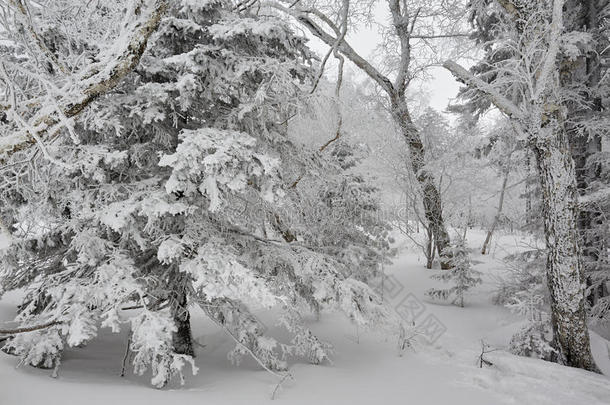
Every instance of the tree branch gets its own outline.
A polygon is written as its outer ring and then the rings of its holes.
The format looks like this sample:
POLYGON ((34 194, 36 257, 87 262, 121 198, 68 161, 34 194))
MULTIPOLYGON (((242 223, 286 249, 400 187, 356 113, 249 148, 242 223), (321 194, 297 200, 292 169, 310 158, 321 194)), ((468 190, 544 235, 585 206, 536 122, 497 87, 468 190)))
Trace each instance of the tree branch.
POLYGON ((30 34, 39 48, 48 59, 63 73, 68 73, 68 71, 59 61, 48 48, 38 34, 31 23, 28 11, 24 3, 20 0, 8 0, 9 5, 14 8, 18 17, 16 18, 30 34))
MULTIPOLYGON (((342 85, 344 64, 345 60, 344 56, 339 53, 336 46, 332 48, 335 58, 339 59, 338 71, 338 75, 335 89, 334 102, 337 112, 337 125, 334 138, 331 139, 319 148, 319 151, 322 152, 329 146, 340 138, 342 129, 343 119, 341 108, 340 91, 342 85)), ((340 31, 340 35, 337 40, 336 45, 344 41, 347 31, 348 26, 349 4, 349 0, 343 0, 342 17, 342 22, 340 31)))
POLYGON ((401 52, 398 73, 394 85, 398 94, 404 94, 407 86, 407 76, 411 58, 411 53, 410 36, 414 28, 421 9, 420 7, 414 14, 411 29, 409 26, 409 20, 408 9, 401 10, 400 4, 400 0, 389 0, 389 6, 393 24, 400 43, 401 52))
POLYGON ((24 327, 13 329, 0 329, 0 334, 15 334, 35 331, 38 330, 44 329, 61 324, 63 322, 56 321, 52 321, 47 323, 39 325, 24 327))
MULTIPOLYGON (((92 65, 78 78, 79 87, 73 99, 61 102, 64 117, 57 113, 47 115, 36 120, 34 126, 35 132, 26 131, 20 136, 21 140, 0 145, 0 155, 4 155, 0 160, 0 164, 5 164, 8 158, 17 152, 25 150, 37 143, 36 137, 42 140, 54 139, 59 132, 58 126, 63 118, 72 118, 80 113, 97 98, 107 93, 119 84, 122 79, 136 67, 146 48, 148 40, 158 27, 162 17, 168 8, 168 0, 137 0, 137 4, 133 11, 133 22, 117 40, 118 44, 125 43, 112 57, 110 63, 92 65)), ((118 47, 111 47, 112 51, 118 47)))
POLYGON ((536 89, 534 97, 536 100, 540 97, 547 87, 547 82, 553 71, 555 66, 559 49, 559 44, 561 37, 561 33, 563 29, 563 8, 564 0, 553 0, 553 9, 551 25, 551 30, 549 34, 549 45, 536 85, 536 89))
POLYGON ((411 40, 412 39, 436 39, 453 38, 457 38, 464 37, 468 38, 473 34, 469 33, 456 33, 454 34, 450 34, 428 35, 410 35, 411 40))
POLYGON ((490 84, 485 82, 455 62, 449 60, 443 63, 443 67, 447 69, 458 79, 470 87, 487 95, 491 101, 498 109, 511 118, 522 119, 523 115, 520 109, 507 98, 500 94, 490 84))
MULTIPOLYGON (((332 47, 341 35, 340 29, 325 16, 317 10, 313 9, 303 9, 297 8, 291 9, 272 1, 261 2, 262 5, 277 9, 291 16, 297 20, 311 32, 315 36, 321 40, 327 45, 332 47), (335 36, 330 34, 311 18, 311 15, 318 17, 334 31, 335 36)), ((338 43, 337 50, 340 52, 359 68, 365 72, 368 76, 384 89, 390 95, 394 93, 394 88, 391 81, 367 61, 363 58, 350 46, 348 42, 344 39, 338 43)))

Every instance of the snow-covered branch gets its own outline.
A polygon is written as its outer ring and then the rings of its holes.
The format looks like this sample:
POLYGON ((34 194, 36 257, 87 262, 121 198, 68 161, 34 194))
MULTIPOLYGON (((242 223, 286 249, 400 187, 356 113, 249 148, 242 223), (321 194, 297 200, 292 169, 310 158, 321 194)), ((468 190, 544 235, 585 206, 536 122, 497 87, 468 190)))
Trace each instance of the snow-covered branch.
POLYGON ((8 334, 12 335, 13 334, 30 332, 48 328, 54 326, 61 324, 61 322, 57 321, 53 321, 38 325, 29 326, 16 328, 17 329, 0 329, 0 334, 8 334))
POLYGON ((501 94, 490 84, 477 77, 457 63, 449 60, 443 63, 443 67, 450 71, 455 77, 466 84, 487 95, 495 106, 506 115, 517 120, 522 119, 522 113, 520 109, 507 98, 501 94))
MULTIPOLYGON (((71 118, 79 114, 97 98, 107 93, 119 84, 122 79, 136 67, 145 50, 149 38, 158 27, 162 17, 168 7, 168 0, 137 0, 131 10, 134 15, 125 20, 131 22, 125 26, 122 32, 107 52, 99 57, 100 62, 93 64, 78 75, 74 89, 67 94, 59 101, 60 111, 41 116, 35 116, 34 123, 28 123, 29 131, 27 128, 0 141, 0 164, 4 164, 9 157, 15 153, 25 150, 37 143, 51 140, 57 136, 64 120, 71 118)), ((7 117, 17 113, 13 110, 18 106, 13 106, 7 110, 7 117)))
POLYGON ((555 68, 563 27, 563 10, 564 0, 553 0, 553 6, 552 19, 550 28, 548 49, 544 58, 542 67, 539 73, 534 98, 538 99, 548 87, 547 83, 549 78, 555 70, 555 68))
POLYGON ((329 19, 322 13, 312 8, 304 9, 297 7, 289 8, 272 1, 262 2, 263 6, 274 8, 287 14, 293 17, 309 30, 312 34, 321 40, 327 45, 335 48, 349 59, 353 63, 362 70, 388 93, 393 93, 394 88, 390 80, 354 50, 351 46, 345 39, 341 40, 341 30, 329 19), (326 31, 319 23, 314 20, 314 16, 323 21, 335 34, 333 35, 326 31))

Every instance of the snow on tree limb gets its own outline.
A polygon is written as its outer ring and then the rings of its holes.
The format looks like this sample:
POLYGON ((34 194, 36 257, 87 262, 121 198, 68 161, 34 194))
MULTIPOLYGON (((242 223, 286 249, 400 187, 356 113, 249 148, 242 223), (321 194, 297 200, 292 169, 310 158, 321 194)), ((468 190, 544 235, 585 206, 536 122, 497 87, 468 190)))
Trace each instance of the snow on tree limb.
POLYGON ((500 94, 493 86, 477 77, 457 63, 449 60, 443 63, 443 67, 450 71, 454 76, 464 83, 489 96, 492 103, 505 114, 511 118, 522 119, 523 117, 521 110, 507 98, 500 94))
POLYGON ((31 21, 28 16, 28 11, 24 2, 17 0, 8 0, 9 5, 16 10, 19 22, 24 25, 36 44, 48 59, 57 67, 64 73, 68 73, 66 67, 62 65, 52 52, 48 48, 38 34, 33 26, 32 27, 31 21))
POLYGON ((400 94, 405 93, 408 80, 408 73, 411 57, 410 35, 411 35, 417 19, 422 8, 418 8, 414 15, 411 27, 409 27, 409 23, 408 10, 401 10, 401 5, 399 0, 391 0, 389 3, 389 7, 396 33, 399 39, 401 50, 399 68, 395 82, 395 86, 400 94))
POLYGON ((563 28, 563 10, 564 0, 553 0, 553 6, 552 19, 550 27, 549 42, 548 49, 545 56, 542 67, 539 73, 534 97, 539 98, 548 86, 548 80, 554 70, 560 46, 561 35, 563 28))
POLYGON ((61 322, 57 321, 53 321, 39 325, 21 327, 14 329, 0 329, 0 334, 13 334, 30 332, 42 329, 44 329, 61 324, 61 322))
POLYGON ((25 150, 35 144, 56 136, 64 119, 74 117, 80 113, 97 98, 107 93, 119 84, 122 79, 136 67, 146 48, 148 40, 158 27, 162 17, 168 8, 168 0, 136 0, 132 8, 133 17, 126 21, 134 21, 127 25, 107 54, 101 56, 101 62, 91 66, 82 73, 77 81, 77 88, 58 102, 61 109, 61 113, 48 114, 35 120, 34 124, 28 124, 30 130, 26 130, 18 135, 13 135, 10 140, 6 140, 0 144, 0 164, 6 163, 7 159, 15 153, 25 150))

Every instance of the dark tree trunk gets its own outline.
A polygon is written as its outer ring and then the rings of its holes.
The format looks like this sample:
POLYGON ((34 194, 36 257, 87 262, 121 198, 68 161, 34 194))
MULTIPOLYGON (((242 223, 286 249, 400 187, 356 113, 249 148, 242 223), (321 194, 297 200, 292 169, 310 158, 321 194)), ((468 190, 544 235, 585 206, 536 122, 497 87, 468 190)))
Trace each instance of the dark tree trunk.
POLYGON ((432 232, 430 228, 426 228, 426 232, 427 238, 425 250, 426 254, 426 268, 428 269, 432 269, 433 263, 435 256, 434 238, 432 232))
POLYGON ((394 119, 399 126, 402 134, 407 143, 410 155, 412 170, 420 186, 422 193, 424 211, 428 227, 432 232, 441 262, 441 269, 451 269, 450 258, 444 248, 450 247, 450 238, 444 222, 442 210, 441 196, 435 184, 433 174, 425 168, 425 150, 419 132, 413 123, 405 100, 399 96, 395 96, 392 101, 392 112, 394 119))
POLYGON ((175 293, 175 303, 172 309, 174 320, 177 330, 173 335, 173 339, 174 353, 183 354, 191 356, 195 355, 193 346, 190 319, 190 315, 188 307, 187 295, 185 291, 180 291, 175 293))

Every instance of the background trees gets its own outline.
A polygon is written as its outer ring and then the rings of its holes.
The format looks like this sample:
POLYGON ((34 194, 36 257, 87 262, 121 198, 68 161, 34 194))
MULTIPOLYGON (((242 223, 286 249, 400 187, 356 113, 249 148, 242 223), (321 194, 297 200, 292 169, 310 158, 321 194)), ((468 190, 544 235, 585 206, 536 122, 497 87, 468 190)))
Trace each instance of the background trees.
POLYGON ((393 80, 356 52, 346 39, 346 34, 351 20, 356 18, 366 4, 344 0, 339 11, 329 5, 304 2, 293 3, 287 2, 263 2, 263 4, 291 16, 313 35, 323 41, 330 49, 326 57, 332 53, 339 58, 347 58, 379 86, 385 95, 387 105, 394 123, 408 146, 410 166, 421 190, 424 213, 429 227, 435 239, 435 244, 442 259, 442 268, 449 268, 448 258, 443 258, 450 241, 443 215, 441 196, 433 175, 425 166, 426 151, 421 136, 413 120, 407 100, 406 92, 412 80, 430 65, 430 60, 425 58, 423 54, 413 55, 412 50, 417 46, 428 48, 430 40, 458 35, 455 31, 460 25, 461 2, 445 1, 434 3, 427 2, 390 0, 388 6, 393 26, 384 33, 384 51, 388 52, 386 65, 394 76, 393 80), (453 12, 456 19, 452 19, 448 14, 453 12), (351 8, 358 10, 350 13, 351 8), (441 32, 436 31, 437 26, 441 32))

